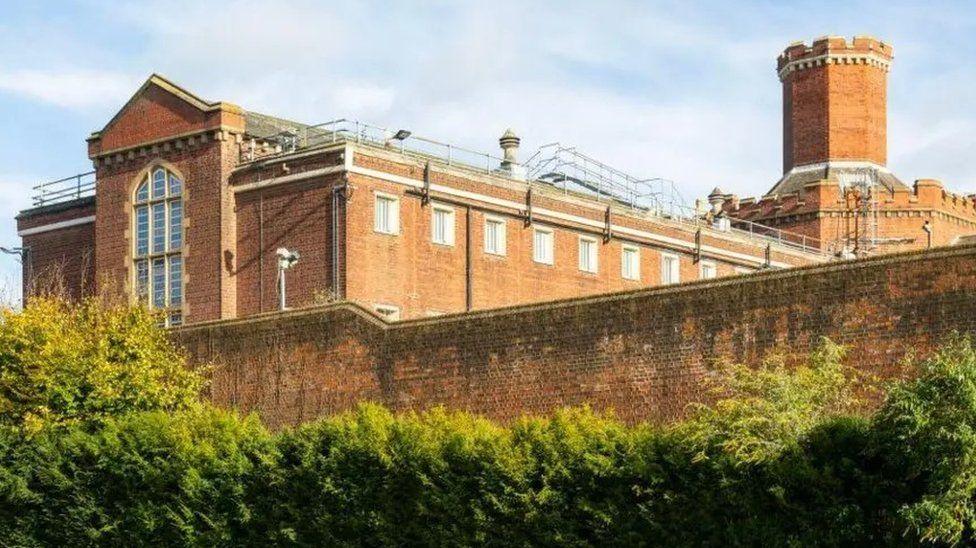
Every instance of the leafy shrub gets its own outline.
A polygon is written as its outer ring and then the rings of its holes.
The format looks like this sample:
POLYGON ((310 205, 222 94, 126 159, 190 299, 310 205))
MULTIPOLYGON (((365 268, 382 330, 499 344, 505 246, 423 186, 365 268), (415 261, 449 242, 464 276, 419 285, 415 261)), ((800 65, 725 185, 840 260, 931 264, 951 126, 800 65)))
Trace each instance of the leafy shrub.
POLYGON ((968 337, 956 336, 949 339, 935 355, 920 363, 918 376, 915 380, 894 385, 885 404, 876 416, 877 453, 884 456, 890 473, 900 479, 908 490, 906 503, 900 508, 900 515, 923 540, 956 543, 973 540, 976 532, 976 349, 968 337))
POLYGON ((163 330, 156 327, 157 319, 144 309, 121 306, 107 306, 95 300, 74 304, 55 298, 36 298, 22 311, 0 310, 0 424, 35 430, 44 424, 64 424, 92 421, 128 412, 157 410, 174 411, 187 408, 197 401, 204 381, 200 372, 189 370, 182 355, 169 343, 163 330))
POLYGON ((851 377, 842 363, 846 349, 825 339, 812 353, 807 362, 792 369, 788 368, 781 357, 771 357, 757 367, 731 363, 721 364, 719 382, 712 386, 718 399, 715 403, 695 405, 692 416, 677 426, 681 436, 699 448, 699 458, 707 458, 715 451, 742 464, 762 462, 776 457, 797 443, 803 436, 829 417, 841 414, 854 407, 856 400, 851 389, 851 377))
POLYGON ((0 545, 82 546, 89 545, 135 546, 147 545, 188 546, 229 545, 233 539, 243 537, 253 519, 245 498, 253 469, 275 462, 272 438, 255 419, 241 420, 229 412, 200 408, 172 414, 159 411, 130 414, 123 417, 105 419, 99 429, 92 431, 79 424, 44 429, 31 436, 11 436, 9 427, 0 446, 0 545))

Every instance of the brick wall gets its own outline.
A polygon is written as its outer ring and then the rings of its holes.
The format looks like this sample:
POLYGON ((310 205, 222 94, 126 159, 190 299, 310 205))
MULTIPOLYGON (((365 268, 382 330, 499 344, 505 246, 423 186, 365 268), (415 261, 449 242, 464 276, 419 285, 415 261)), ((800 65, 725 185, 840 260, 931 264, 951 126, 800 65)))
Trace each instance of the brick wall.
POLYGON ((286 273, 288 306, 303 306, 328 296, 332 291, 332 198, 334 186, 342 182, 339 176, 310 179, 273 187, 238 193, 236 197, 237 241, 238 252, 236 278, 238 301, 237 311, 241 315, 250 315, 277 309, 278 301, 276 250, 281 247, 300 251, 301 259, 286 273))
POLYGON ((976 245, 940 249, 608 295, 388 324, 351 304, 194 326, 172 332, 174 340, 186 347, 194 363, 215 362, 211 395, 218 404, 256 412, 275 427, 346 409, 362 400, 378 401, 401 411, 441 404, 505 420, 527 413, 546 413, 559 406, 587 403, 599 409, 612 408, 625 420, 669 420, 681 415, 688 402, 701 398, 701 380, 717 357, 754 362, 774 349, 804 355, 823 335, 852 346, 851 364, 887 377, 903 374, 897 362, 909 350, 925 355, 941 337, 953 330, 972 332, 976 326, 976 245))
POLYGON ((36 291, 64 291, 69 297, 76 298, 91 294, 94 289, 95 235, 93 221, 51 230, 45 230, 53 225, 83 220, 95 214, 94 200, 89 197, 68 202, 34 209, 17 217, 18 231, 46 229, 41 232, 23 234, 22 246, 28 249, 22 269, 23 295, 27 296, 36 291))

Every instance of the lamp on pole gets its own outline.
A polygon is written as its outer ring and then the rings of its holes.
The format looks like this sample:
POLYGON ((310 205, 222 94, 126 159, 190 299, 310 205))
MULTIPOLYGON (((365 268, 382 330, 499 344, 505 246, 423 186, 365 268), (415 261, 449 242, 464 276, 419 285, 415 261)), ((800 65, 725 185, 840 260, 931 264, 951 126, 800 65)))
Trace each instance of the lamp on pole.
POLYGON ((279 303, 279 310, 286 310, 286 288, 285 271, 291 268, 298 262, 300 255, 297 251, 282 247, 277 249, 276 254, 278 258, 278 281, 279 303))
POLYGON ((927 233, 927 248, 932 248, 932 233, 933 231, 932 226, 929 220, 926 220, 921 228, 927 233))

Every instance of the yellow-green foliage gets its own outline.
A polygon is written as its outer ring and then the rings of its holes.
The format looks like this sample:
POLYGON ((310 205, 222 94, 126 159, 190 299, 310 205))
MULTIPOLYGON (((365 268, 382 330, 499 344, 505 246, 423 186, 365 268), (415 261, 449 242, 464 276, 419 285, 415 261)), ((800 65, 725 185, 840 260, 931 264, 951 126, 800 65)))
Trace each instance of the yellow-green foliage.
POLYGON ((680 435, 699 448, 699 458, 708 458, 715 449, 741 463, 755 463, 777 456, 829 416, 846 412, 854 405, 855 399, 851 390, 851 377, 843 364, 845 348, 824 339, 806 362, 790 369, 780 357, 769 358, 757 368, 729 362, 720 366, 718 380, 713 386, 717 401, 713 404, 696 406, 693 415, 686 421, 677 425, 680 435))
POLYGON ((188 369, 182 355, 169 343, 163 330, 156 327, 157 319, 143 309, 104 305, 94 299, 75 304, 54 298, 37 298, 22 311, 5 310, 0 313, 0 424, 35 430, 44 424, 57 424, 94 420, 131 411, 166 410, 171 411, 185 408, 197 400, 204 381, 200 373, 188 369))
POLYGON ((893 386, 885 405, 877 415, 875 420, 879 434, 878 453, 885 455, 889 467, 900 472, 906 486, 913 491, 911 501, 900 509, 901 516, 926 540, 973 543, 976 535, 976 350, 970 337, 957 336, 949 339, 937 353, 920 364, 918 377, 912 381, 893 386))

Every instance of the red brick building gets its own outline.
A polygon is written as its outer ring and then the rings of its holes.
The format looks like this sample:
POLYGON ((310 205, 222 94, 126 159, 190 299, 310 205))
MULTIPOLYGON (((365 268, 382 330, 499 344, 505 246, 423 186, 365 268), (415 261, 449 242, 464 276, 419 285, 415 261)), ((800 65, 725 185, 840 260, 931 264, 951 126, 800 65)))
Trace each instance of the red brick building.
POLYGON ((832 39, 817 41, 812 48, 791 46, 778 62, 784 85, 784 177, 769 196, 753 202, 714 192, 711 209, 685 209, 665 182, 637 179, 564 147, 546 147, 520 164, 517 137, 509 131, 499 140, 502 150, 497 157, 348 120, 310 126, 253 112, 228 103, 206 101, 154 74, 87 145, 95 172, 38 187, 34 206, 17 216, 25 251, 25 295, 43 287, 46 278, 58 277, 75 296, 95 291, 120 292, 164 312, 170 325, 249 316, 279 308, 279 249, 297 251, 302 256, 285 274, 289 308, 334 300, 355 301, 390 319, 411 318, 608 292, 827 261, 834 244, 833 217, 868 224, 844 208, 845 173, 873 172, 872 182, 892 186, 889 208, 874 204, 872 211, 892 211, 906 234, 931 219, 935 243, 949 243, 976 223, 973 200, 943 193, 941 187, 921 181, 910 191, 885 169, 885 76, 892 49, 875 40, 855 39, 853 47, 832 39))
POLYGON ((518 138, 509 131, 500 141, 504 151, 498 158, 345 120, 313 127, 251 112, 225 102, 207 102, 158 76, 152 76, 108 124, 88 139, 95 173, 39 187, 35 207, 19 214, 18 223, 25 249, 25 294, 48 276, 59 275, 75 296, 94 291, 120 291, 165 312, 169 325, 239 317, 278 309, 278 249, 298 250, 302 258, 286 274, 288 307, 338 299, 356 301, 393 320, 591 294, 817 262, 824 259, 808 240, 756 226, 742 231, 662 197, 660 189, 561 148, 531 164, 517 163, 518 138))
POLYGON ((947 191, 939 180, 919 179, 910 188, 887 168, 887 76, 894 56, 891 45, 870 37, 855 37, 851 42, 841 37, 822 37, 808 46, 801 42, 790 45, 778 58, 777 69, 783 88, 783 176, 763 197, 743 199, 718 192, 712 197, 730 216, 808 235, 818 241, 824 250, 841 255, 865 255, 952 244, 976 232, 976 202, 972 195, 964 196, 947 191))

